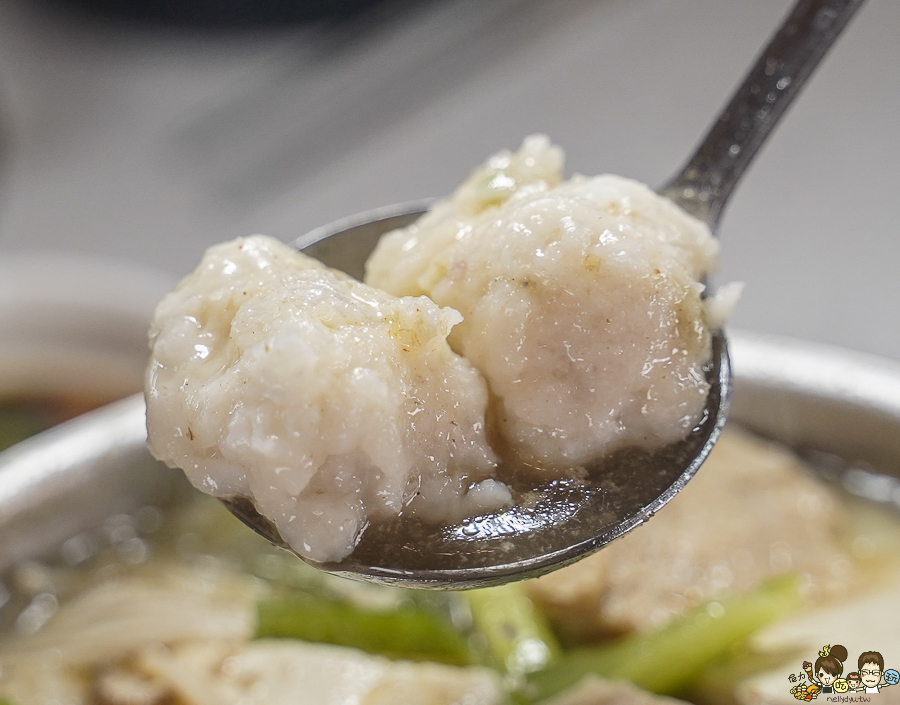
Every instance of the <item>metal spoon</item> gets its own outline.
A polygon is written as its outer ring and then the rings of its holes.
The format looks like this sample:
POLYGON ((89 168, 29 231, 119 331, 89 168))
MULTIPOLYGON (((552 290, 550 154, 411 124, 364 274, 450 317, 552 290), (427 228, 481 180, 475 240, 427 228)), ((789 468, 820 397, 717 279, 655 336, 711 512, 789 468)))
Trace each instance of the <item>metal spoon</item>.
MULTIPOLYGON (((596 461, 585 478, 552 481, 536 489, 531 485, 512 488, 518 501, 511 509, 468 519, 457 525, 433 526, 407 517, 368 527, 353 553, 339 563, 313 564, 324 570, 352 578, 411 587, 455 589, 487 586, 540 575, 584 557, 646 521, 686 485, 709 454, 726 419, 732 377, 725 337, 720 330, 714 334, 712 360, 706 371, 711 387, 703 420, 683 441, 652 453, 633 448, 596 461)), ((863 0, 802 0, 793 8, 686 166, 660 193, 705 222, 714 232, 732 190, 785 110, 863 0)), ((294 243, 302 251, 354 276, 362 277, 364 262, 382 233, 410 224, 428 208, 429 201, 379 209, 314 230, 294 243)), ((235 516, 271 541, 290 550, 275 528, 246 497, 234 497, 223 500, 235 516)))

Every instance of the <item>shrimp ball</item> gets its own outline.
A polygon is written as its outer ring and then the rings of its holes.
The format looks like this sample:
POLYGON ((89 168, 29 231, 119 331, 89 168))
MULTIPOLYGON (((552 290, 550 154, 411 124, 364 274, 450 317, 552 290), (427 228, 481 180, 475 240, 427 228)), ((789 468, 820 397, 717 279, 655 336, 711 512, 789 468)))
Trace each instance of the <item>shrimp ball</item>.
POLYGON ((412 513, 430 522, 452 521, 511 501, 507 488, 492 478, 497 461, 485 437, 486 386, 476 369, 450 349, 446 337, 461 315, 421 297, 398 298, 370 288, 272 239, 256 236, 211 247, 198 268, 159 304, 151 331, 152 357, 146 380, 149 444, 155 457, 183 469, 195 487, 218 497, 248 496, 298 554, 315 561, 339 561, 353 550, 369 521, 412 513))
POLYGON ((717 244, 706 225, 638 182, 616 176, 562 178, 563 153, 543 136, 532 136, 514 153, 502 152, 490 158, 454 192, 413 225, 384 235, 367 264, 366 282, 396 295, 426 295, 439 305, 457 309, 464 319, 451 333, 450 344, 486 377, 492 399, 488 422, 497 428, 506 453, 540 469, 576 466, 628 445, 655 449, 683 438, 700 422, 709 390, 704 368, 711 359, 711 314, 702 298, 704 276, 716 264, 717 244))

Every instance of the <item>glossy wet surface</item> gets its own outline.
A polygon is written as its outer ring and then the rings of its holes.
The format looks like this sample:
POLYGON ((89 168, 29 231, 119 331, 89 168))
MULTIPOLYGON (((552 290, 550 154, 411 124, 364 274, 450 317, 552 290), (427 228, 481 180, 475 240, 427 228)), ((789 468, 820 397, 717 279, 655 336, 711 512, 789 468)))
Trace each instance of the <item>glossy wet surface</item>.
MULTIPOLYGON (((699 467, 698 457, 705 457, 708 443, 718 435, 716 410, 720 410, 722 381, 729 382, 727 355, 720 365, 710 364, 706 374, 713 387, 707 408, 711 410, 685 440, 654 452, 638 449, 624 449, 587 468, 575 468, 535 486, 534 474, 508 471, 500 475, 510 484, 516 504, 507 510, 472 517, 457 525, 431 525, 410 516, 367 526, 355 551, 341 562, 316 564, 319 568, 359 579, 434 588, 462 588, 494 584, 538 575, 565 565, 601 547, 650 518, 690 479, 699 467)), ((272 524, 258 514, 250 501, 237 498, 225 502, 232 512, 257 531, 283 545, 272 524)), ((716 353, 723 351, 724 341, 720 334, 714 341, 716 353)))

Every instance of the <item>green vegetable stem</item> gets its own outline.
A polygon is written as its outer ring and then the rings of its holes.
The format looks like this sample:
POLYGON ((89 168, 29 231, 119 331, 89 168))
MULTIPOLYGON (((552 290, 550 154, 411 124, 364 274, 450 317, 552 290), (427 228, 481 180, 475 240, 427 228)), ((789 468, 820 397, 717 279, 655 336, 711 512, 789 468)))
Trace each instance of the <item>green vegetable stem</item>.
POLYGON ((460 594, 469 604, 476 633, 482 638, 491 665, 511 676, 522 676, 544 668, 559 656, 560 648, 545 619, 526 594, 521 583, 511 583, 503 586, 467 591, 460 594))
POLYGON ((263 600, 257 606, 257 623, 256 638, 288 638, 353 647, 394 658, 438 661, 455 664, 468 664, 476 661, 466 639, 449 621, 431 610, 414 606, 403 606, 383 611, 359 607, 351 604, 303 594, 294 594, 289 596, 263 600))
POLYGON ((752 591, 709 603, 682 616, 655 632, 625 638, 612 644, 568 652, 562 660, 544 670, 533 673, 529 678, 529 695, 539 700, 556 694, 580 681, 585 676, 595 674, 605 678, 628 680, 640 687, 659 694, 678 694, 697 678, 712 659, 720 656, 770 622, 796 608, 800 601, 796 577, 786 574, 764 582, 752 591))

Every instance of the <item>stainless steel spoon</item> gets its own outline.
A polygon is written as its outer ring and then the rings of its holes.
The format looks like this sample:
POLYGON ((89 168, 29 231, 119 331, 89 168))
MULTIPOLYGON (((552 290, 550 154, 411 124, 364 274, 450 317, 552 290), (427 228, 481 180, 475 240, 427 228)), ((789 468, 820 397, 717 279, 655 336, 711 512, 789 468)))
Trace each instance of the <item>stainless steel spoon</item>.
MULTIPOLYGON (((653 453, 636 449, 616 453, 589 466, 586 478, 555 480, 535 489, 532 484, 511 487, 518 502, 510 509, 469 519, 457 525, 434 526, 406 518, 369 526, 352 554, 338 563, 313 564, 319 568, 351 578, 422 588, 458 589, 487 586, 540 575, 584 557, 646 521, 686 485, 709 454, 726 419, 732 378, 725 337, 720 330, 713 338, 713 358, 706 372, 711 385, 704 418, 685 440, 653 453)), ((724 207, 732 191, 776 123, 863 0, 800 0, 783 22, 693 156, 679 174, 659 192, 708 224, 715 233, 724 207)), ((382 233, 410 224, 427 209, 429 201, 382 208, 311 231, 294 244, 304 252, 354 276, 362 277, 364 262, 382 233)), ((290 550, 275 528, 246 497, 233 497, 222 500, 237 517, 271 541, 290 550)))

